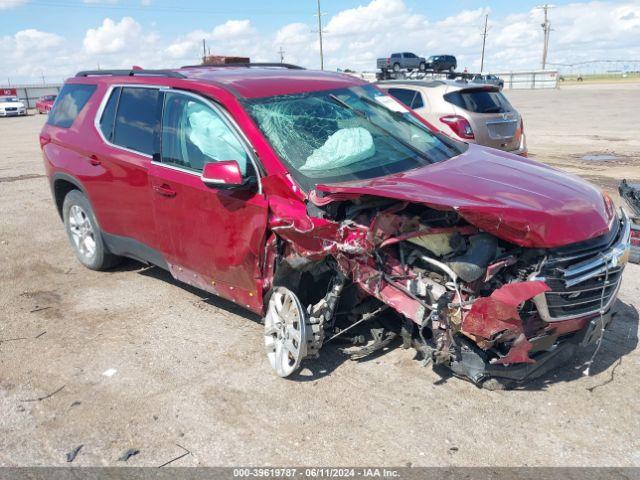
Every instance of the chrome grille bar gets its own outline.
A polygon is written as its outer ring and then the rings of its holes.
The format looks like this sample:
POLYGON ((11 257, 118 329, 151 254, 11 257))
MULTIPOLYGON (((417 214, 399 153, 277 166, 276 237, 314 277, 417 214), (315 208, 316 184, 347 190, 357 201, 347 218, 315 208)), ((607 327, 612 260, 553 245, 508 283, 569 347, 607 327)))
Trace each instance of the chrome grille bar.
POLYGON ((629 256, 631 222, 626 212, 621 209, 620 231, 610 245, 601 252, 595 254, 591 253, 591 257, 571 265, 559 267, 557 258, 551 258, 541 267, 541 272, 533 274, 530 279, 546 281, 552 290, 534 297, 533 301, 542 320, 549 322, 559 321, 582 317, 607 311, 615 300, 621 284, 623 270, 629 256), (585 282, 591 283, 581 288, 573 288, 585 282), (550 265, 545 272, 546 263, 550 265), (545 278, 545 273, 550 275, 545 278))

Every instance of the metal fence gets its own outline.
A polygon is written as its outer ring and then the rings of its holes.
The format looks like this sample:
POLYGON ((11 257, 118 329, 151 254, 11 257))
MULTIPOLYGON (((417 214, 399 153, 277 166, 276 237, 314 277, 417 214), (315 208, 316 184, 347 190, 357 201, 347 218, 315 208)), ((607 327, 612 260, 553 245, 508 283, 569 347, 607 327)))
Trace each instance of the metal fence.
POLYGON ((20 100, 24 101, 28 108, 35 108, 35 104, 39 98, 45 95, 57 95, 62 87, 62 84, 39 84, 37 85, 16 85, 0 86, 0 91, 4 89, 15 89, 20 100))
MULTIPOLYGON (((525 71, 501 73, 491 73, 504 80, 504 89, 553 89, 558 87, 559 71, 541 70, 535 71, 525 71)), ((392 77, 398 79, 415 79, 430 80, 439 79, 444 80, 449 77, 449 73, 437 73, 412 71, 414 72, 401 72, 396 74, 391 72, 392 77)), ((354 76, 372 82, 376 81, 376 78, 379 72, 366 71, 348 73, 354 76)), ((463 75, 470 78, 475 74, 466 72, 458 75, 463 75)))
POLYGON ((494 73, 504 81, 504 89, 553 89, 558 87, 558 71, 540 70, 538 71, 515 72, 501 73, 494 73))

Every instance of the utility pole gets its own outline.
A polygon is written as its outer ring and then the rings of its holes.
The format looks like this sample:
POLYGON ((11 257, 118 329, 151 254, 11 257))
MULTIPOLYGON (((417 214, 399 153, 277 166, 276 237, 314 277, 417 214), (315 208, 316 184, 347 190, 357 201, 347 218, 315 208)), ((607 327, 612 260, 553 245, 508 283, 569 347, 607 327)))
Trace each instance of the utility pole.
POLYGON ((207 54, 206 47, 206 39, 203 38, 202 40, 203 50, 203 55, 202 60, 203 64, 205 63, 207 54))
POLYGON ((553 7, 549 4, 545 4, 536 8, 543 9, 544 15, 544 22, 540 25, 543 29, 544 33, 544 40, 542 60, 542 70, 546 70, 550 30, 551 32, 551 24, 548 18, 548 9, 553 7))
POLYGON ((280 54, 280 63, 283 63, 284 61, 284 55, 285 51, 283 50, 282 45, 278 51, 279 56, 280 54))
POLYGON ((323 35, 322 24, 322 15, 321 11, 320 0, 317 0, 317 6, 318 28, 319 39, 320 61, 320 69, 322 70, 324 69, 323 46, 323 40, 322 33, 323 35))
POLYGON ((484 73, 483 72, 484 60, 485 52, 486 38, 488 34, 487 32, 488 22, 488 14, 486 14, 485 17, 484 30, 482 34, 480 35, 483 37, 482 50, 481 59, 480 74, 484 73))

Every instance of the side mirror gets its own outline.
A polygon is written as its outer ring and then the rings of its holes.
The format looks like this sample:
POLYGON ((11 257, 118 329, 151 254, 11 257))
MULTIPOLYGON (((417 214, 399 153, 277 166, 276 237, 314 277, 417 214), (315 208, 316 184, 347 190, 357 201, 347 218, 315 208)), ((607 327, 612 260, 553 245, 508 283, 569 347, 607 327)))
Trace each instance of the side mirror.
POLYGON ((229 188, 240 187, 244 185, 242 174, 238 162, 235 160, 226 160, 224 161, 212 162, 205 164, 201 176, 201 180, 208 186, 223 188, 229 188))

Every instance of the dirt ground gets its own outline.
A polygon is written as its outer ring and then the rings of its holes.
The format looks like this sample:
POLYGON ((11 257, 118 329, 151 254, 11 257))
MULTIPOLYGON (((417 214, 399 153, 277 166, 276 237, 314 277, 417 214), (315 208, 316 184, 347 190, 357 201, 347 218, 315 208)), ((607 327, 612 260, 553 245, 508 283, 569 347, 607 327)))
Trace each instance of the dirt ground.
MULTIPOLYGON (((273 374, 263 352, 260 319, 229 303, 176 283, 165 272, 132 261, 109 273, 90 272, 75 260, 53 205, 36 138, 45 116, 0 120, 0 466, 67 465, 65 455, 82 444, 73 466, 125 465, 118 457, 129 448, 140 450, 126 465, 158 466, 185 453, 173 466, 293 465, 414 466, 452 465, 537 466, 640 466, 640 367, 640 352, 637 346, 640 266, 627 267, 617 307, 619 314, 588 376, 582 374, 592 349, 584 351, 564 368, 516 391, 489 392, 458 379, 443 377, 415 362, 413 352, 397 348, 368 362, 351 362, 330 346, 295 379, 283 380, 273 374)), ((552 91, 520 91, 507 94, 524 116, 530 151, 535 158, 579 174, 614 193, 616 182, 624 177, 640 180, 640 84, 572 86, 552 91), (580 160, 585 154, 608 154, 618 159, 596 163, 580 160)))

